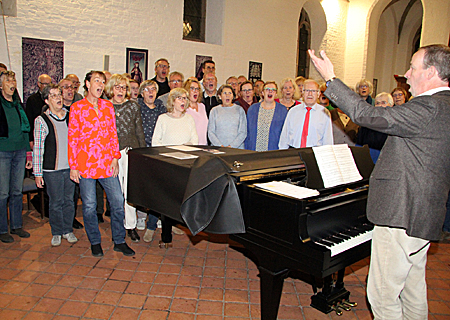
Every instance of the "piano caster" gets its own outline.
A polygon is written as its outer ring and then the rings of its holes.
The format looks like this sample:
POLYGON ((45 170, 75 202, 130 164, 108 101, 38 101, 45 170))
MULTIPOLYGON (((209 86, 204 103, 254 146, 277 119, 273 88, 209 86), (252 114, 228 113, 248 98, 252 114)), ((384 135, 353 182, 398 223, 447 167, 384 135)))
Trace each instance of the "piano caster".
POLYGON ((171 241, 170 243, 166 243, 161 240, 159 242, 159 248, 163 248, 167 249, 173 247, 173 243, 171 241))

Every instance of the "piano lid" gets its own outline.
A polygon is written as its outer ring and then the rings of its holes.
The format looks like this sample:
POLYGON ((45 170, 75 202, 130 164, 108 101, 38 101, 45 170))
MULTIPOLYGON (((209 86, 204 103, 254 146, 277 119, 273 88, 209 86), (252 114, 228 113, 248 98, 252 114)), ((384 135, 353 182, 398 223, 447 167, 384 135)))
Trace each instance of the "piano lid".
POLYGON ((232 155, 225 154, 219 156, 230 169, 231 172, 236 172, 245 173, 246 171, 250 171, 268 169, 276 169, 284 167, 293 166, 299 167, 303 163, 299 155, 299 149, 295 149, 291 149, 260 152, 247 153, 232 155))

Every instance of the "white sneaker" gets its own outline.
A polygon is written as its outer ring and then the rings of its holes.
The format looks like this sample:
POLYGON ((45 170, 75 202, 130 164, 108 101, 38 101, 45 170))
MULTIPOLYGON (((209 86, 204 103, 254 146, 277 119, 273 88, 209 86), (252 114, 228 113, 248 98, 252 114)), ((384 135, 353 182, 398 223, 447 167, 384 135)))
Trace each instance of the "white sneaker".
POLYGON ((148 229, 147 229, 145 233, 143 238, 144 242, 148 242, 147 243, 152 241, 154 236, 154 232, 156 231, 148 229))
POLYGON ((139 230, 145 230, 146 225, 145 227, 146 218, 138 218, 137 220, 137 224, 136 228, 139 230))
POLYGON ((72 244, 77 242, 78 240, 75 235, 71 232, 70 233, 64 234, 63 237, 65 240, 66 238, 68 242, 72 244))
POLYGON ((173 226, 172 227, 172 232, 177 235, 180 235, 185 234, 184 231, 177 227, 173 226))
POLYGON ((159 219, 157 222, 157 228, 162 228, 161 220, 159 219))
POLYGON ((55 235, 52 237, 51 244, 53 246, 60 246, 61 244, 61 236, 59 235, 55 235))

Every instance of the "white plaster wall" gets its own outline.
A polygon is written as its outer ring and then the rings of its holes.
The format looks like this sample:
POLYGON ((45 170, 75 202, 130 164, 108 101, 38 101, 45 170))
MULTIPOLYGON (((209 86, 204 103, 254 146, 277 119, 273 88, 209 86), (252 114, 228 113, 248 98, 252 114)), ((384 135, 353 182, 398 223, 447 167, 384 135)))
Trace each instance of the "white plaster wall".
MULTIPOLYGON (((266 1, 248 0, 244 2, 237 0, 224 0, 222 45, 195 42, 182 40, 183 0, 89 0, 67 1, 45 0, 17 0, 17 17, 6 17, 6 26, 11 54, 11 68, 16 71, 19 89, 22 87, 22 53, 21 49, 22 37, 64 41, 64 74, 75 73, 82 79, 88 70, 103 68, 103 55, 110 55, 110 72, 125 72, 126 47, 149 49, 149 78, 154 76, 153 62, 161 57, 166 57, 170 62, 172 71, 181 71, 186 77, 194 75, 195 63, 195 55, 211 55, 216 62, 219 83, 223 83, 228 76, 241 74, 248 75, 248 64, 250 60, 263 63, 263 79, 279 81, 286 76, 294 77, 296 70, 297 46, 297 28, 300 11, 304 1, 289 0, 277 1, 266 1)), ((0 49, 0 61, 7 61, 7 56, 0 49)), ((218 15, 217 22, 222 18, 218 15)))

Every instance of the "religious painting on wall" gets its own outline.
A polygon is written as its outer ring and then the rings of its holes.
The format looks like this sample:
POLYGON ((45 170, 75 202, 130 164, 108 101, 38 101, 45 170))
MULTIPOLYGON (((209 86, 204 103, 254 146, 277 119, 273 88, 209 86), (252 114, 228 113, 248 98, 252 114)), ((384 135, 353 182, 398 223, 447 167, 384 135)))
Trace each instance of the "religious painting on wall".
POLYGON ((249 69, 248 80, 253 82, 254 84, 257 80, 261 80, 262 78, 262 63, 257 62, 249 61, 249 69))
POLYGON ((203 79, 202 65, 204 61, 211 60, 212 60, 212 56, 206 56, 196 55, 196 60, 195 73, 196 77, 199 81, 203 79))
POLYGON ((147 79, 148 71, 148 50, 142 49, 126 48, 127 55, 126 66, 126 72, 130 74, 132 79, 136 80, 140 84, 147 79))
POLYGON ((63 77, 64 67, 64 42, 29 38, 22 38, 22 61, 23 83, 23 102, 25 103, 29 96, 38 90, 37 84, 39 75, 44 74, 48 74, 52 79, 52 83, 58 84, 63 77))

